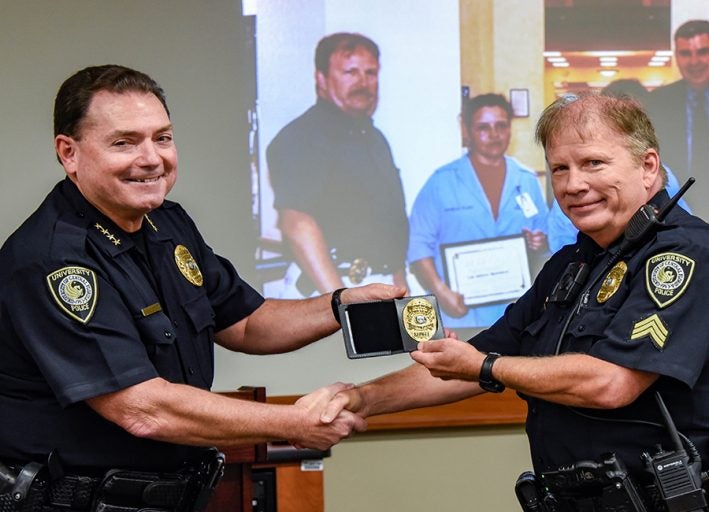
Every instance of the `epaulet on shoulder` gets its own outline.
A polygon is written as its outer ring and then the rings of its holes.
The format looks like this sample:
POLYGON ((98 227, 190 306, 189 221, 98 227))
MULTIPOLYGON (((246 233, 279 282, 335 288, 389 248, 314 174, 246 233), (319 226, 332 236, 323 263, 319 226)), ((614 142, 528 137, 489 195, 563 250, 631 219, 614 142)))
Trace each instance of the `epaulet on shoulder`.
POLYGON ((158 224, 166 219, 175 216, 173 215, 182 216, 187 214, 178 202, 168 200, 164 200, 161 206, 148 213, 148 217, 153 220, 158 224))
POLYGON ((165 219, 170 218, 174 216, 183 217, 189 217, 189 215, 185 209, 180 203, 175 201, 165 200, 161 206, 149 214, 156 219, 165 219))

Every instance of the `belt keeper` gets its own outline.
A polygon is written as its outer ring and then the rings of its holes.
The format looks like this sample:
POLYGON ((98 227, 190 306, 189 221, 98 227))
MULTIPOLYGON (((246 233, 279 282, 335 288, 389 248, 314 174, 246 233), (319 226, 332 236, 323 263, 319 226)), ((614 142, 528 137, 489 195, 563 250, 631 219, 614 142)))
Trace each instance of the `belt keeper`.
POLYGON ((341 299, 340 297, 343 291, 344 291, 348 288, 341 288, 336 290, 332 293, 331 302, 331 306, 335 320, 341 325, 339 314, 339 307, 341 304, 341 299))
POLYGON ((24 502, 29 494, 33 483, 39 474, 45 467, 45 466, 36 462, 31 462, 23 466, 16 478, 12 491, 12 498, 17 504, 24 502))

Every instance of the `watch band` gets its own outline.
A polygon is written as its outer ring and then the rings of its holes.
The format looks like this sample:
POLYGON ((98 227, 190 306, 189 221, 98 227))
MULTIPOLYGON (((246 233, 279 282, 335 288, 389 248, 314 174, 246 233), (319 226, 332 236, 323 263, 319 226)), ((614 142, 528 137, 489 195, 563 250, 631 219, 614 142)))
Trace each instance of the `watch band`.
POLYGON ((493 352, 489 352, 486 356, 481 366, 479 377, 479 384, 481 388, 489 392, 498 393, 504 391, 505 387, 502 383, 495 379, 492 374, 492 368, 495 360, 501 356, 501 354, 493 352))
POLYGON ((336 290, 332 293, 331 300, 331 305, 332 311, 336 321, 341 325, 339 314, 339 307, 341 303, 340 297, 343 291, 348 288, 341 288, 336 290))

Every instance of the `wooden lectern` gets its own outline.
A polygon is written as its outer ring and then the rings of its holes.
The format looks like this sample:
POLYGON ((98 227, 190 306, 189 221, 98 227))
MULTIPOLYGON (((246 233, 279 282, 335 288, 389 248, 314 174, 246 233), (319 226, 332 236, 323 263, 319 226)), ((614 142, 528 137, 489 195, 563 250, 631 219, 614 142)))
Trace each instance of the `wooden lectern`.
MULTIPOLYGON (((322 471, 302 471, 301 459, 321 459, 330 455, 330 451, 320 452, 316 450, 296 449, 287 443, 282 443, 266 443, 219 449, 225 456, 225 465, 224 474, 205 512, 250 512, 254 511, 253 498, 253 470, 261 471, 268 470, 275 472, 276 488, 276 504, 278 512, 320 512, 324 511, 323 476, 322 471)), ((266 391, 264 387, 242 387, 234 392, 220 392, 225 396, 238 399, 266 402, 266 391)))
MULTIPOLYGON (((224 454, 226 459, 225 464, 224 475, 217 487, 213 496, 205 512, 250 512, 252 508, 252 465, 266 460, 266 443, 227 448, 219 448, 224 454)), ((266 392, 264 387, 242 387, 234 392, 224 392, 219 394, 238 399, 266 402, 266 392)))

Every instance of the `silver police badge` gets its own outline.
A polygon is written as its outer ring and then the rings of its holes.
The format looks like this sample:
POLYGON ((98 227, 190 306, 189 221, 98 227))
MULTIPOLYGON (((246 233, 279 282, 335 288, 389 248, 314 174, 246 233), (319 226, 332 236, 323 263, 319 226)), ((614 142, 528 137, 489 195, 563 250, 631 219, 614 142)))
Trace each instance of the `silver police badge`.
POLYGON ((88 322, 94 313, 98 292, 96 276, 95 272, 84 267, 76 266, 67 266, 53 272, 46 277, 51 294, 60 309, 70 317, 84 324, 88 322))
POLYGON ((694 260, 680 254, 668 252, 656 255, 648 259, 646 263, 646 288, 651 298, 660 308, 664 308, 677 300, 685 291, 691 280, 695 264, 694 260))

